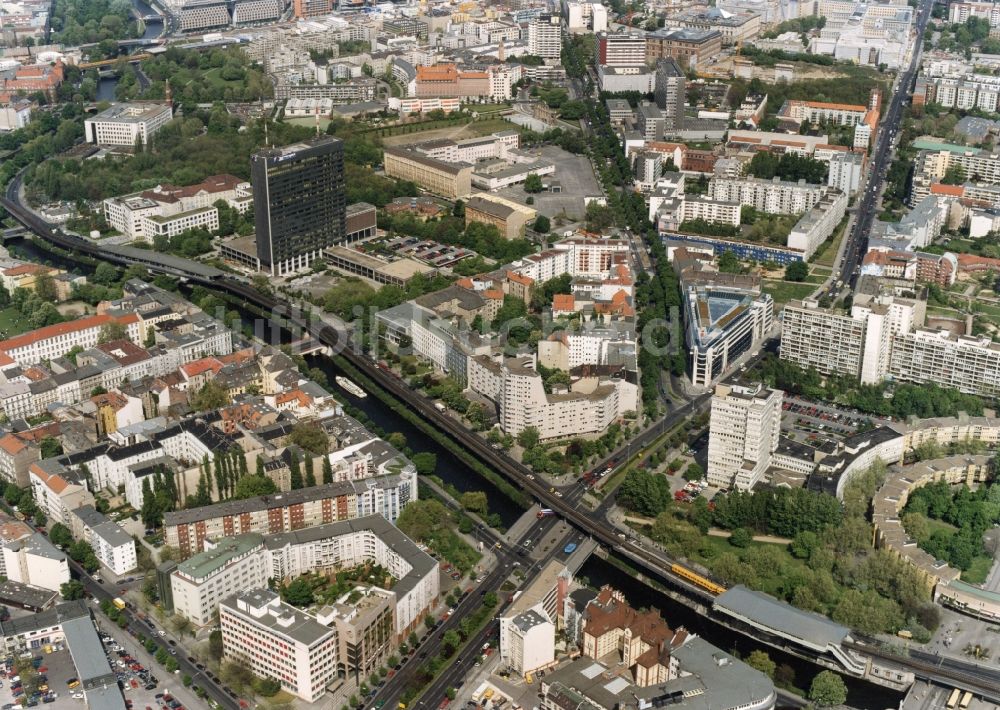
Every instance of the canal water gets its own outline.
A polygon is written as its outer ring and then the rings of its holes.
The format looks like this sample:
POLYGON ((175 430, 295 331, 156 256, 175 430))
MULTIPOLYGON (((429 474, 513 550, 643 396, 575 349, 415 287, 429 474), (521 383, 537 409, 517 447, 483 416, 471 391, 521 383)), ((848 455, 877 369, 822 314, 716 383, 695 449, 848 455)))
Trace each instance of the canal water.
MULTIPOLYGON (((672 628, 683 626, 727 652, 734 652, 744 657, 756 649, 764 650, 778 664, 787 664, 795 670, 796 686, 806 689, 820 668, 790 655, 770 648, 697 614, 689 608, 645 584, 608 562, 596 556, 592 556, 578 573, 593 589, 608 584, 621 590, 634 608, 654 608, 660 611, 672 628)), ((410 448, 415 452, 430 452, 437 456, 437 475, 461 491, 482 490, 488 495, 491 511, 499 514, 508 528, 524 512, 488 481, 483 479, 449 451, 435 442, 372 395, 360 399, 343 391, 333 383, 334 377, 342 373, 332 360, 324 356, 309 356, 309 366, 321 368, 335 389, 386 433, 398 432, 404 435, 410 448)), ((845 676, 849 692, 848 704, 862 710, 883 710, 899 707, 901 694, 845 676)), ((34 247, 30 241, 17 242, 18 253, 40 262, 52 263, 77 271, 86 271, 86 266, 76 262, 68 263, 34 247)), ((248 311, 242 311, 243 318, 251 323, 256 315, 248 311)))
MULTIPOLYGON (((96 101, 115 101, 115 88, 118 82, 118 77, 100 78, 96 95, 96 101)), ((162 33, 164 29, 162 20, 146 22, 145 31, 141 38, 145 40, 158 38, 162 33)), ((141 16, 148 16, 156 14, 152 7, 141 0, 131 0, 131 4, 141 16)))
POLYGON ((355 407, 364 412, 371 421, 387 433, 398 432, 405 436, 408 446, 415 452, 427 452, 435 454, 437 458, 436 475, 462 492, 473 491, 485 491, 490 503, 490 513, 498 513, 505 527, 510 527, 525 511, 512 502, 489 481, 482 478, 457 457, 408 421, 397 414, 372 395, 362 398, 356 397, 339 388, 334 382, 334 377, 341 374, 335 363, 325 356, 309 356, 309 365, 322 369, 330 381, 330 387, 334 389, 355 407))

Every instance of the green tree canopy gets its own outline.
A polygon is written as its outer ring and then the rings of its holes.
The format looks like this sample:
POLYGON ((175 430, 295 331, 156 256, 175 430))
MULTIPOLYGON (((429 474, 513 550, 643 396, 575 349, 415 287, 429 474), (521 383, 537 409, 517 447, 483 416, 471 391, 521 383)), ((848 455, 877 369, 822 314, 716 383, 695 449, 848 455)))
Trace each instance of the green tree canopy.
POLYGON ((314 596, 312 587, 304 577, 299 577, 287 585, 281 588, 281 596, 283 600, 290 605, 302 608, 308 606, 313 603, 314 596))
POLYGON ((841 677, 832 671, 825 670, 816 675, 811 684, 808 698, 820 707, 828 707, 843 704, 847 698, 847 690, 846 685, 841 677))
POLYGON ((802 282, 808 277, 809 271, 808 265, 803 261, 793 261, 788 264, 785 269, 785 279, 789 281, 802 282))
POLYGON ((276 484, 267 476, 249 475, 241 477, 236 483, 233 492, 232 499, 243 499, 272 494, 278 491, 276 484))
POLYGON ((295 444, 306 451, 313 453, 317 456, 321 456, 329 453, 329 437, 321 427, 314 423, 299 423, 293 426, 292 431, 289 438, 290 442, 295 444))
POLYGON ((418 474, 423 475, 430 475, 436 470, 437 460, 436 454, 428 452, 420 452, 415 454, 411 457, 418 474))
POLYGON ((219 384, 213 380, 209 380, 199 389, 190 400, 190 405, 195 411, 202 412, 214 411, 228 405, 231 401, 228 392, 219 384))

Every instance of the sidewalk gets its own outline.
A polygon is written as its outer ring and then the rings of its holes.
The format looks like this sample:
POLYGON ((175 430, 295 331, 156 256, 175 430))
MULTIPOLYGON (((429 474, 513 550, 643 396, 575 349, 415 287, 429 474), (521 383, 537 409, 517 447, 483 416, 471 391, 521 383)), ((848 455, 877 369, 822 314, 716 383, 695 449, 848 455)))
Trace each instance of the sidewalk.
MULTIPOLYGON (((98 608, 94 607, 93 611, 100 630, 115 639, 129 654, 152 672, 159 681, 157 689, 149 692, 168 692, 179 700, 185 708, 193 708, 206 707, 206 701, 198 698, 191 689, 183 687, 182 674, 171 674, 149 654, 136 638, 107 619, 98 608)), ((158 645, 169 649, 167 638, 157 637, 156 641, 158 645)), ((193 685, 199 685, 200 673, 193 678, 193 685)), ((128 692, 125 697, 130 697, 128 692)))

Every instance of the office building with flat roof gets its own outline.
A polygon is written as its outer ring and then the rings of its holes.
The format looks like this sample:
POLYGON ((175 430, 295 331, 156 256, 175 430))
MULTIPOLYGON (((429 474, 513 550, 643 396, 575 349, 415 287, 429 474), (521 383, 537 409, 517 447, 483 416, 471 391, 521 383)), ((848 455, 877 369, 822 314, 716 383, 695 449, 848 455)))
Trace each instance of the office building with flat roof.
POLYGON ((148 145, 151 136, 172 119, 172 108, 170 104, 154 103, 123 103, 114 106, 84 121, 85 137, 86 142, 102 145, 123 146, 134 146, 138 140, 143 146, 148 145))
POLYGON ((344 240, 346 233, 346 193, 344 181, 343 143, 339 140, 325 135, 311 140, 279 148, 267 149, 254 154, 251 159, 257 251, 262 267, 274 275, 283 275, 306 268, 328 248, 344 240))
POLYGON ((726 488, 733 487, 749 491, 762 479, 770 464, 772 455, 778 446, 783 396, 783 392, 760 385, 718 384, 713 393, 710 420, 707 477, 710 485, 726 488))
POLYGON ((543 14, 531 20, 528 27, 528 53, 534 56, 538 56, 544 59, 559 60, 562 52, 562 23, 559 14, 543 14))
POLYGON ((222 601, 219 607, 224 658, 245 666, 256 676, 276 679, 285 690, 310 703, 317 701, 337 676, 338 654, 337 631, 311 615, 282 602, 278 594, 266 589, 257 588, 237 593, 222 601))

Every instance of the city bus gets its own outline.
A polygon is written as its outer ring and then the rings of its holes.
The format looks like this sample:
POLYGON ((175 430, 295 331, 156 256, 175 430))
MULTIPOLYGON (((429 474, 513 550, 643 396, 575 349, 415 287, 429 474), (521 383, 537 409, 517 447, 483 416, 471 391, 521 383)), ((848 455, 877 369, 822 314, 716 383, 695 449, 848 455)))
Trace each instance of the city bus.
POLYGON ((957 688, 952 691, 950 695, 946 705, 947 710, 954 710, 958 703, 961 691, 957 688))
POLYGON ((959 704, 960 710, 965 710, 968 708, 973 696, 970 690, 964 693, 959 704))

